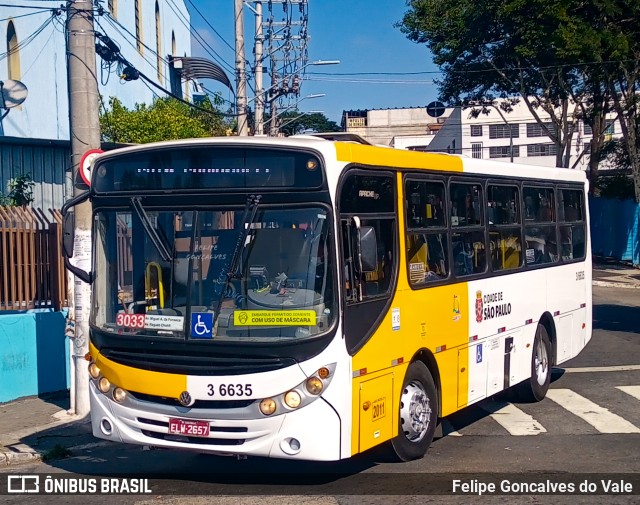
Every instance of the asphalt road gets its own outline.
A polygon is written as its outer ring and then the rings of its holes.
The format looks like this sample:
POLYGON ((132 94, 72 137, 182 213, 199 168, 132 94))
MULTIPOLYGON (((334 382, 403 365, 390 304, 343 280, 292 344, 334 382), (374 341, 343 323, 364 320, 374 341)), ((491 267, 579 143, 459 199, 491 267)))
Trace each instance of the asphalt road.
MULTIPOLYGON (((342 463, 317 464, 255 459, 240 461, 191 453, 145 450, 139 447, 107 444, 90 445, 73 451, 73 457, 9 469, 10 473, 79 473, 88 478, 112 475, 152 474, 160 479, 162 495, 142 496, 91 496, 91 504, 201 504, 208 503, 242 505, 251 503, 321 505, 327 504, 468 503, 475 500, 475 494, 452 494, 453 479, 458 478, 469 486, 495 485, 500 486, 538 485, 547 481, 576 486, 596 486, 599 492, 612 481, 619 486, 632 485, 636 495, 594 496, 590 494, 546 496, 537 491, 529 495, 481 497, 484 503, 637 503, 640 495, 640 327, 640 290, 594 287, 594 332, 592 340, 580 355, 555 370, 549 396, 538 404, 517 404, 491 399, 463 410, 447 419, 442 428, 444 434, 435 441, 424 459, 402 464, 387 463, 377 454, 367 454, 342 463), (428 495, 440 491, 445 494, 428 495)), ((0 501, 13 505, 44 502, 54 504, 85 502, 86 496, 0 496, 0 501)))

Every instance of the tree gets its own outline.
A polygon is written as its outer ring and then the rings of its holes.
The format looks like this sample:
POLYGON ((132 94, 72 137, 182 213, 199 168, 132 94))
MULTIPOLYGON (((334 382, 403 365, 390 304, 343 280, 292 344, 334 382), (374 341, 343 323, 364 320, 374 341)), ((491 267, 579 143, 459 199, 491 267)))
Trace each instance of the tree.
POLYGON ((33 190, 35 183, 29 173, 27 173, 16 177, 9 182, 9 193, 6 195, 0 193, 0 205, 6 206, 25 207, 33 202, 34 198, 33 194, 33 190))
POLYGON ((102 113, 100 119, 103 140, 119 143, 145 143, 165 140, 219 136, 231 134, 232 126, 207 98, 199 107, 209 112, 196 109, 173 98, 158 98, 150 105, 137 103, 133 109, 127 109, 117 98, 113 97, 109 99, 110 110, 102 113))
POLYGON ((319 132, 332 132, 339 131, 339 126, 334 121, 330 121, 324 114, 320 113, 305 114, 297 110, 285 112, 278 117, 281 125, 279 129, 282 133, 288 136, 299 134, 306 131, 319 132))
MULTIPOLYGON (((590 146, 590 178, 595 181, 600 151, 603 145, 607 114, 616 110, 631 151, 638 151, 637 109, 636 105, 640 48, 638 20, 640 13, 640 3, 635 0, 497 0, 483 3, 481 10, 473 0, 409 0, 409 9, 398 26, 413 41, 427 44, 443 72, 440 88, 441 99, 453 104, 494 104, 497 98, 522 99, 533 116, 557 147, 556 166, 569 167, 571 141, 577 120, 581 119, 592 128, 594 136, 590 146), (545 111, 551 119, 552 127, 547 127, 537 110, 545 111)), ((640 198, 640 156, 635 155, 638 161, 636 198, 640 198)))

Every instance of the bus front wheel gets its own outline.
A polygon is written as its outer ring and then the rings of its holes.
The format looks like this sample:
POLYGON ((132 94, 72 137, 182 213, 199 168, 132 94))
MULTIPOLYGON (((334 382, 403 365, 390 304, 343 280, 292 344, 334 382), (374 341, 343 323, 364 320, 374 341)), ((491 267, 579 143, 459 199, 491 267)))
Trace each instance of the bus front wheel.
POLYGON ((545 398, 550 385, 551 371, 551 346, 550 341, 546 327, 542 324, 538 324, 534 340, 533 346, 531 368, 531 377, 517 386, 516 392, 517 400, 524 402, 538 402, 545 398))
POLYGON ((399 405, 398 434, 391 442, 394 455, 401 461, 408 461, 418 459, 424 456, 433 440, 437 422, 438 407, 437 394, 433 379, 427 367, 421 362, 417 361, 410 364, 405 377, 399 405))

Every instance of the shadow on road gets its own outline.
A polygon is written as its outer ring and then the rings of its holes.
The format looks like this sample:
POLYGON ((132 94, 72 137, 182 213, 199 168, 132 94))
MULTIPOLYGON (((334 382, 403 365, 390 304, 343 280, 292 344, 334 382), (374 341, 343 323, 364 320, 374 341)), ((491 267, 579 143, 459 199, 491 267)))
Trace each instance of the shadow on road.
POLYGON ((593 312, 593 328, 603 330, 625 332, 640 333, 640 324, 637 323, 640 321, 640 307, 628 306, 609 304, 600 304, 594 305, 593 312))

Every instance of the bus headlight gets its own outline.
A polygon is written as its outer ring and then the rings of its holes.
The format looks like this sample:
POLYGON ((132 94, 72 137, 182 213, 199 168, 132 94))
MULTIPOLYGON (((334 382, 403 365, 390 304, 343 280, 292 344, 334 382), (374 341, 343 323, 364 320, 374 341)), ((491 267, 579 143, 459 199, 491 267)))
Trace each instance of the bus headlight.
POLYGON ((302 401, 301 394, 296 391, 290 391, 285 394, 284 399, 285 404, 290 408, 295 409, 299 407, 302 401))
POLYGON ((276 411, 276 403, 273 399, 269 398, 267 399, 263 399, 260 403, 259 407, 261 412, 265 415, 268 416, 272 414, 276 411))
POLYGON ((98 366, 94 363, 93 362, 89 364, 88 370, 90 375, 93 379, 97 379, 98 378, 100 374, 100 370, 98 366))
POLYGON ((125 400, 126 396, 126 391, 119 387, 116 387, 113 391, 112 395, 114 400, 119 403, 123 402, 125 400))
POLYGON ((269 416, 277 412, 283 414, 290 410, 296 410, 302 408, 318 399, 321 393, 325 391, 333 378, 336 367, 336 362, 320 368, 301 382, 283 393, 262 400, 259 404, 259 410, 264 416, 269 416))
POLYGON ((314 376, 307 379, 306 384, 306 388, 309 393, 313 395, 317 395, 321 393, 324 387, 323 382, 319 378, 314 376))
POLYGON ((98 382, 98 387, 102 393, 107 393, 109 390, 111 386, 110 382, 106 377, 102 377, 98 382))

